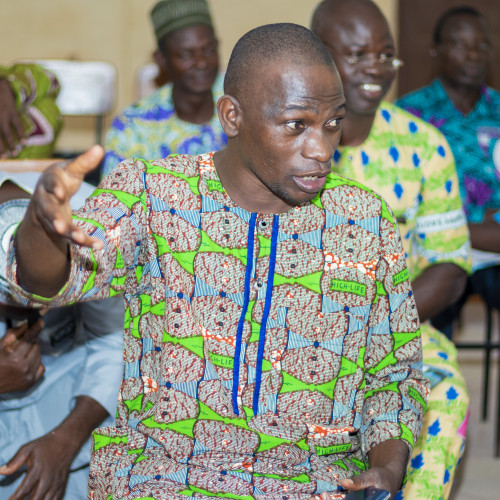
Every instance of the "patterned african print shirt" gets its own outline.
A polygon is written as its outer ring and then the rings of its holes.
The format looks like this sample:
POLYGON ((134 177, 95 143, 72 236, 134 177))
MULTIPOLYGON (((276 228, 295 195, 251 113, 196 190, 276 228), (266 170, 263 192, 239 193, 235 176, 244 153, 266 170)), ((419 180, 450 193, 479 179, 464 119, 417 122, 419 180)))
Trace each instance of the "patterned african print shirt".
POLYGON ((18 144, 15 150, 9 153, 9 158, 50 158, 53 154, 56 141, 62 126, 62 116, 56 102, 60 89, 60 85, 54 74, 48 70, 36 64, 17 64, 11 67, 0 67, 0 78, 7 78, 16 100, 16 105, 21 118, 24 134, 24 144, 18 144))
POLYGON ((335 172, 363 183, 384 197, 393 211, 398 222, 408 262, 411 281, 431 265, 443 262, 451 262, 470 272, 471 266, 470 247, 467 224, 460 198, 454 159, 446 140, 439 131, 393 104, 383 102, 379 108, 369 135, 362 145, 354 147, 339 147, 334 156, 333 168, 335 172))
MULTIPOLYGON (((323 191, 311 202, 279 215, 250 213, 236 205, 224 191, 210 153, 198 156, 176 156, 150 163, 128 160, 113 170, 73 219, 84 229, 105 242, 103 251, 74 247, 69 284, 51 301, 55 305, 74 300, 124 293, 126 305, 124 347, 124 375, 117 413, 117 426, 98 429, 94 435, 89 499, 132 498, 176 499, 211 496, 239 499, 309 498, 313 493, 332 492, 333 498, 343 498, 338 491, 339 480, 366 469, 368 450, 386 439, 402 439, 411 449, 419 432, 429 384, 422 374, 419 323, 401 242, 392 213, 381 198, 359 184, 331 173, 323 191)), ((16 265, 11 248, 11 278, 15 280, 16 265)))
POLYGON ((105 144, 106 152, 101 171, 103 176, 107 175, 117 164, 126 159, 137 158, 152 160, 164 158, 173 153, 194 155, 221 149, 227 144, 227 138, 221 127, 215 106, 218 99, 223 93, 223 74, 219 74, 212 89, 214 102, 214 113, 212 119, 206 124, 194 124, 180 119, 176 114, 172 97, 172 84, 166 84, 152 94, 133 105, 125 109, 121 115, 115 118, 107 134, 105 144))
POLYGON ((456 108, 446 93, 439 79, 435 79, 431 84, 398 99, 397 104, 439 128, 449 143, 455 157, 460 185, 460 192, 469 222, 478 223, 482 221, 486 209, 500 209, 500 170, 495 167, 492 157, 494 144, 500 136, 500 93, 488 87, 483 88, 480 98, 471 112, 465 115, 456 108))

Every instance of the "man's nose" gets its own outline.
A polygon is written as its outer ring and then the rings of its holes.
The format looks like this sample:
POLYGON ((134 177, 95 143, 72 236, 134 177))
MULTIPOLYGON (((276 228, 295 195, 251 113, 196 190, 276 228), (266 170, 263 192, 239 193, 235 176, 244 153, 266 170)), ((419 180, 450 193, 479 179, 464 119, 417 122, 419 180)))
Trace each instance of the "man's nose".
POLYGON ((323 129, 322 130, 312 131, 306 140, 304 147, 304 157, 306 158, 315 160, 321 163, 326 163, 330 161, 337 146, 340 133, 334 136, 333 134, 328 133, 323 129))
POLYGON ((206 67, 207 67, 207 59, 203 52, 204 51, 200 51, 195 53, 195 58, 194 63, 195 67, 202 69, 206 67))

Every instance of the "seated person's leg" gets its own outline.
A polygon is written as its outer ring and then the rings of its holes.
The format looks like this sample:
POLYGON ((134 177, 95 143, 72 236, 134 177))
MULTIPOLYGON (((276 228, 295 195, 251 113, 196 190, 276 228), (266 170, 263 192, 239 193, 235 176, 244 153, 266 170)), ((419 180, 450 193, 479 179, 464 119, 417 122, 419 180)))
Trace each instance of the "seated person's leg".
POLYGON ((463 307, 468 297, 472 292, 471 282, 469 278, 464 292, 460 299, 437 314, 430 319, 431 325, 444 334, 447 338, 451 340, 453 336, 453 324, 459 317, 463 307))
POLYGON ((432 370, 426 374, 431 380, 432 387, 429 398, 428 408, 424 416, 422 430, 412 454, 407 471, 407 484, 405 489, 397 495, 396 500, 437 498, 444 499, 448 498, 457 468, 463 453, 468 416, 469 398, 464 378, 460 371, 457 360, 457 352, 455 346, 438 331, 423 323, 422 328, 423 358, 424 366, 432 370), (444 373, 444 378, 438 382, 438 372, 444 373))

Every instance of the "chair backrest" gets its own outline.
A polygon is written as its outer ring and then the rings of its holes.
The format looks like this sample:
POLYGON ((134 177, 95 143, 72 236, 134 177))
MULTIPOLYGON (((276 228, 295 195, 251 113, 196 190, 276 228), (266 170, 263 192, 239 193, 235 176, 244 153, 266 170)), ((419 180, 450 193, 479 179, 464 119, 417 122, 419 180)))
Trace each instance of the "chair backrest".
POLYGON ((145 65, 139 69, 137 79, 136 98, 141 99, 153 93, 158 87, 156 80, 159 75, 159 69, 156 63, 150 63, 145 65))
POLYGON ((72 116, 93 116, 97 117, 96 128, 96 141, 102 145, 103 135, 103 122, 104 116, 111 112, 115 104, 116 98, 116 91, 117 71, 113 64, 103 61, 87 61, 67 60, 37 59, 23 62, 29 62, 38 64, 52 71, 59 81, 61 88, 57 103, 63 115, 72 116))

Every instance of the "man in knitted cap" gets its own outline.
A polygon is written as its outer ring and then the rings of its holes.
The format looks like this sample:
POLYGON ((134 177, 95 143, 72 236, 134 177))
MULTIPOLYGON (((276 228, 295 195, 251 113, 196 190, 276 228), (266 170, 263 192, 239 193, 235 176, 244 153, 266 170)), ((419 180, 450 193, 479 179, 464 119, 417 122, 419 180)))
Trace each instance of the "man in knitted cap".
POLYGON ((215 103, 222 94, 222 76, 218 76, 218 48, 209 8, 205 0, 162 0, 151 9, 151 19, 158 45, 155 55, 156 62, 168 77, 169 82, 151 95, 125 109, 123 113, 114 120, 106 138, 106 154, 102 168, 103 176, 108 174, 120 161, 133 157, 151 160, 165 157, 173 153, 197 154, 223 148, 227 140, 217 117, 215 103))

